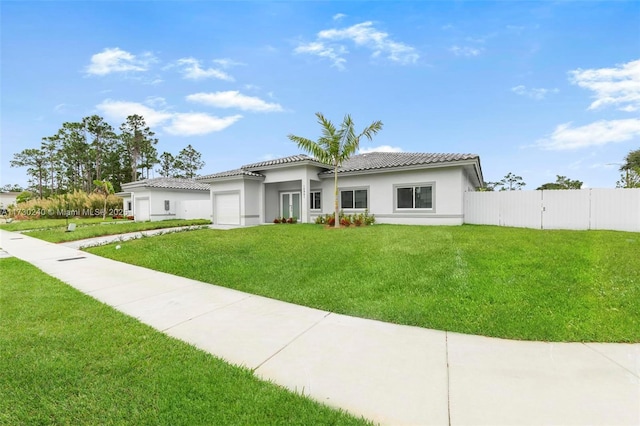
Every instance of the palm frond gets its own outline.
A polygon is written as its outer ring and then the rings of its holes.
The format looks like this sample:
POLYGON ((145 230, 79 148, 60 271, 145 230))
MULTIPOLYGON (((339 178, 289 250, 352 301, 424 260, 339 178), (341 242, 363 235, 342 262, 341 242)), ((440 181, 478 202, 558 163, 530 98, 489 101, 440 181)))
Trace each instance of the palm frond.
POLYGON ((312 140, 302 137, 290 134, 288 137, 291 141, 295 142, 299 148, 305 151, 321 162, 331 164, 331 159, 327 155, 327 153, 320 144, 312 140))
POLYGON ((335 127, 331 121, 325 118, 323 114, 317 111, 316 115, 318 120, 317 120, 321 127, 322 133, 322 139, 329 141, 335 138, 337 132, 335 127))
POLYGON ((373 136, 374 135, 378 133, 383 127, 383 123, 379 120, 374 122, 369 126, 363 130, 358 139, 362 136, 365 136, 368 140, 372 140, 373 136))

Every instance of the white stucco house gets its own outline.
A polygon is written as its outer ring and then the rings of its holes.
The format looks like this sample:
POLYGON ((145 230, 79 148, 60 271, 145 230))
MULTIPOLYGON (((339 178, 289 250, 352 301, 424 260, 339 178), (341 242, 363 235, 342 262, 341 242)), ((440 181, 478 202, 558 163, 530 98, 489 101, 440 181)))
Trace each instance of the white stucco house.
MULTIPOLYGON (((374 152, 352 156, 339 168, 338 179, 340 208, 347 214, 369 211, 379 223, 448 225, 461 225, 464 219, 463 198, 464 191, 473 191, 484 185, 479 155, 470 154, 397 153, 374 152)), ((303 154, 278 159, 245 165, 237 169, 195 178, 198 182, 210 184, 212 217, 213 224, 251 225, 271 222, 277 217, 295 217, 302 223, 313 222, 317 216, 332 213, 334 208, 334 174, 331 167, 303 154)))
POLYGON ((210 189, 209 185, 190 179, 168 178, 154 178, 122 184, 122 191, 117 193, 123 200, 123 210, 124 216, 134 216, 135 221, 156 221, 170 219, 211 219, 210 189))
POLYGON ((21 193, 19 192, 0 192, 0 209, 3 210, 7 209, 8 207, 16 204, 16 202, 17 196, 21 193))

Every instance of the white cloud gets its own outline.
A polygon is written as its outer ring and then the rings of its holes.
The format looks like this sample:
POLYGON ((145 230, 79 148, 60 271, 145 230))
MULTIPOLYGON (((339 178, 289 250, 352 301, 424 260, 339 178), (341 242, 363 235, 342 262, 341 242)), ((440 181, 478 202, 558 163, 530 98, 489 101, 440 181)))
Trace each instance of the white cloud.
POLYGON ((61 104, 58 104, 53 108, 54 112, 60 113, 64 113, 68 112, 68 105, 64 103, 59 103, 61 104))
POLYGON ((511 91, 518 95, 525 96, 537 100, 541 100, 545 98, 547 94, 552 93, 558 93, 558 88, 551 89, 539 88, 527 88, 523 85, 519 85, 512 88, 511 87, 511 91))
POLYGON ((342 19, 346 17, 348 15, 341 13, 337 13, 331 18, 335 21, 341 20, 342 19))
POLYGON ((548 150, 565 150, 578 149, 593 146, 599 146, 607 144, 627 141, 640 136, 640 119, 622 119, 620 120, 601 120, 584 126, 572 127, 572 123, 565 123, 557 126, 553 133, 548 138, 537 141, 537 144, 540 148, 548 150))
POLYGON ((175 135, 190 136, 206 134, 223 130, 241 119, 242 115, 236 115, 222 118, 202 113, 177 113, 172 116, 170 125, 164 127, 164 130, 171 134, 175 135))
POLYGON ((359 149, 359 153, 363 154, 367 153, 376 152, 403 152, 403 149, 399 147, 393 147, 389 145, 382 145, 382 146, 367 148, 361 148, 359 149))
POLYGON ((218 59, 215 59, 211 62, 213 62, 219 65, 224 68, 232 68, 230 67, 245 65, 244 63, 238 62, 228 58, 222 58, 218 59))
POLYGON ((127 116, 136 114, 144 117, 146 124, 151 127, 157 126, 170 119, 174 114, 168 111, 156 110, 141 103, 124 101, 118 101, 107 99, 95 107, 108 119, 119 122, 124 122, 127 116))
POLYGON ((158 96, 150 96, 146 98, 144 103, 149 106, 152 107, 163 107, 167 105, 166 100, 165 98, 158 96))
POLYGON ((590 104, 589 109, 596 109, 605 106, 611 105, 623 111, 630 112, 637 111, 640 107, 640 58, 639 60, 631 61, 613 68, 588 69, 584 70, 580 69, 574 70, 569 72, 571 82, 579 86, 593 91, 595 100, 590 104))
POLYGON ((300 45, 294 49, 294 53, 304 53, 311 54, 329 59, 332 63, 332 65, 339 69, 344 69, 344 65, 347 61, 341 56, 349 52, 344 46, 336 46, 334 47, 328 46, 321 42, 316 41, 300 45))
MULTIPOLYGON (((175 135, 190 136, 207 134, 225 129, 242 118, 241 114, 222 118, 202 113, 179 113, 166 110, 158 110, 140 103, 123 101, 116 101, 108 99, 96 106, 96 107, 107 119, 119 123, 125 122, 127 116, 135 114, 144 117, 146 123, 150 128, 160 127, 168 133, 175 135)), ((151 101, 159 105, 160 100, 165 101, 161 98, 156 98, 151 101)))
POLYGON ((86 68, 87 74, 96 75, 105 75, 117 72, 140 72, 147 71, 150 64, 156 61, 152 54, 146 53, 138 57, 126 51, 116 48, 106 48, 100 53, 94 54, 91 58, 91 63, 86 68))
POLYGON ((352 43, 357 47, 362 47, 372 51, 372 57, 385 57, 391 61, 402 64, 414 63, 420 58, 415 48, 406 44, 390 39, 388 33, 376 29, 371 21, 367 21, 343 29, 329 29, 318 32, 316 41, 301 44, 294 49, 294 53, 303 53, 316 55, 331 60, 336 67, 343 68, 346 61, 342 56, 349 52, 346 47, 338 42, 347 41, 352 43))
POLYGON ((261 157, 260 156, 260 161, 268 161, 283 157, 281 155, 267 154, 266 154, 261 157))
POLYGON ((278 103, 269 103, 257 97, 247 96, 242 94, 237 91, 221 91, 223 92, 203 93, 198 93, 186 96, 187 101, 200 103, 221 108, 235 108, 246 111, 271 112, 278 112, 284 110, 278 103))
POLYGON ((456 56, 474 57, 480 55, 484 49, 467 46, 459 46, 455 45, 448 49, 456 56))
POLYGON ((225 72, 215 68, 211 68, 203 69, 200 64, 200 61, 194 58, 181 58, 176 63, 181 69, 184 78, 189 79, 196 80, 210 78, 214 78, 227 81, 234 81, 234 78, 225 72))
POLYGON ((147 81, 145 84, 150 85, 156 85, 162 83, 164 80, 158 77, 155 78, 155 79, 147 81))

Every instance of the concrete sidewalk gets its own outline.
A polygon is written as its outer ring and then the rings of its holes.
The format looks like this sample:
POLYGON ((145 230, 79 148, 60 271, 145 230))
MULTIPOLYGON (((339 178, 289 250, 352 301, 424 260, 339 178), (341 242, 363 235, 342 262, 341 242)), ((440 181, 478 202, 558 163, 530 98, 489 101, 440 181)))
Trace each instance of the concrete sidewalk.
POLYGON ((640 344, 600 344, 521 342, 444 332, 349 317, 260 297, 98 257, 76 249, 48 243, 23 235, 0 231, 0 247, 7 252, 32 264, 83 292, 169 335, 185 341, 235 364, 253 369, 256 375, 323 402, 383 424, 398 425, 551 425, 640 425, 640 344))

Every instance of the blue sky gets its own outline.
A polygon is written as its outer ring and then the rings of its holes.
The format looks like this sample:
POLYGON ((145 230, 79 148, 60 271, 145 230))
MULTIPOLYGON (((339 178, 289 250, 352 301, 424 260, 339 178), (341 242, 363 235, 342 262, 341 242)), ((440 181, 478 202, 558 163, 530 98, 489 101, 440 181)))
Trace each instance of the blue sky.
POLYGON ((70 1, 1 1, 1 21, 1 183, 26 184, 25 170, 8 167, 13 154, 27 148, 39 147, 41 138, 55 134, 65 121, 80 121, 83 117, 98 113, 117 129, 129 114, 141 114, 159 139, 157 150, 176 154, 189 144, 201 152, 206 163, 202 175, 227 170, 240 165, 301 152, 286 136, 291 133, 314 139, 321 135, 313 113, 320 111, 337 123, 349 112, 360 129, 377 119, 385 126, 372 142, 363 141, 361 148, 412 152, 479 153, 485 180, 497 181, 510 172, 522 176, 529 190, 554 179, 557 174, 584 181, 587 187, 613 187, 620 174, 617 165, 630 150, 640 149, 640 1, 567 1, 545 2, 503 1, 298 2, 70 1))

